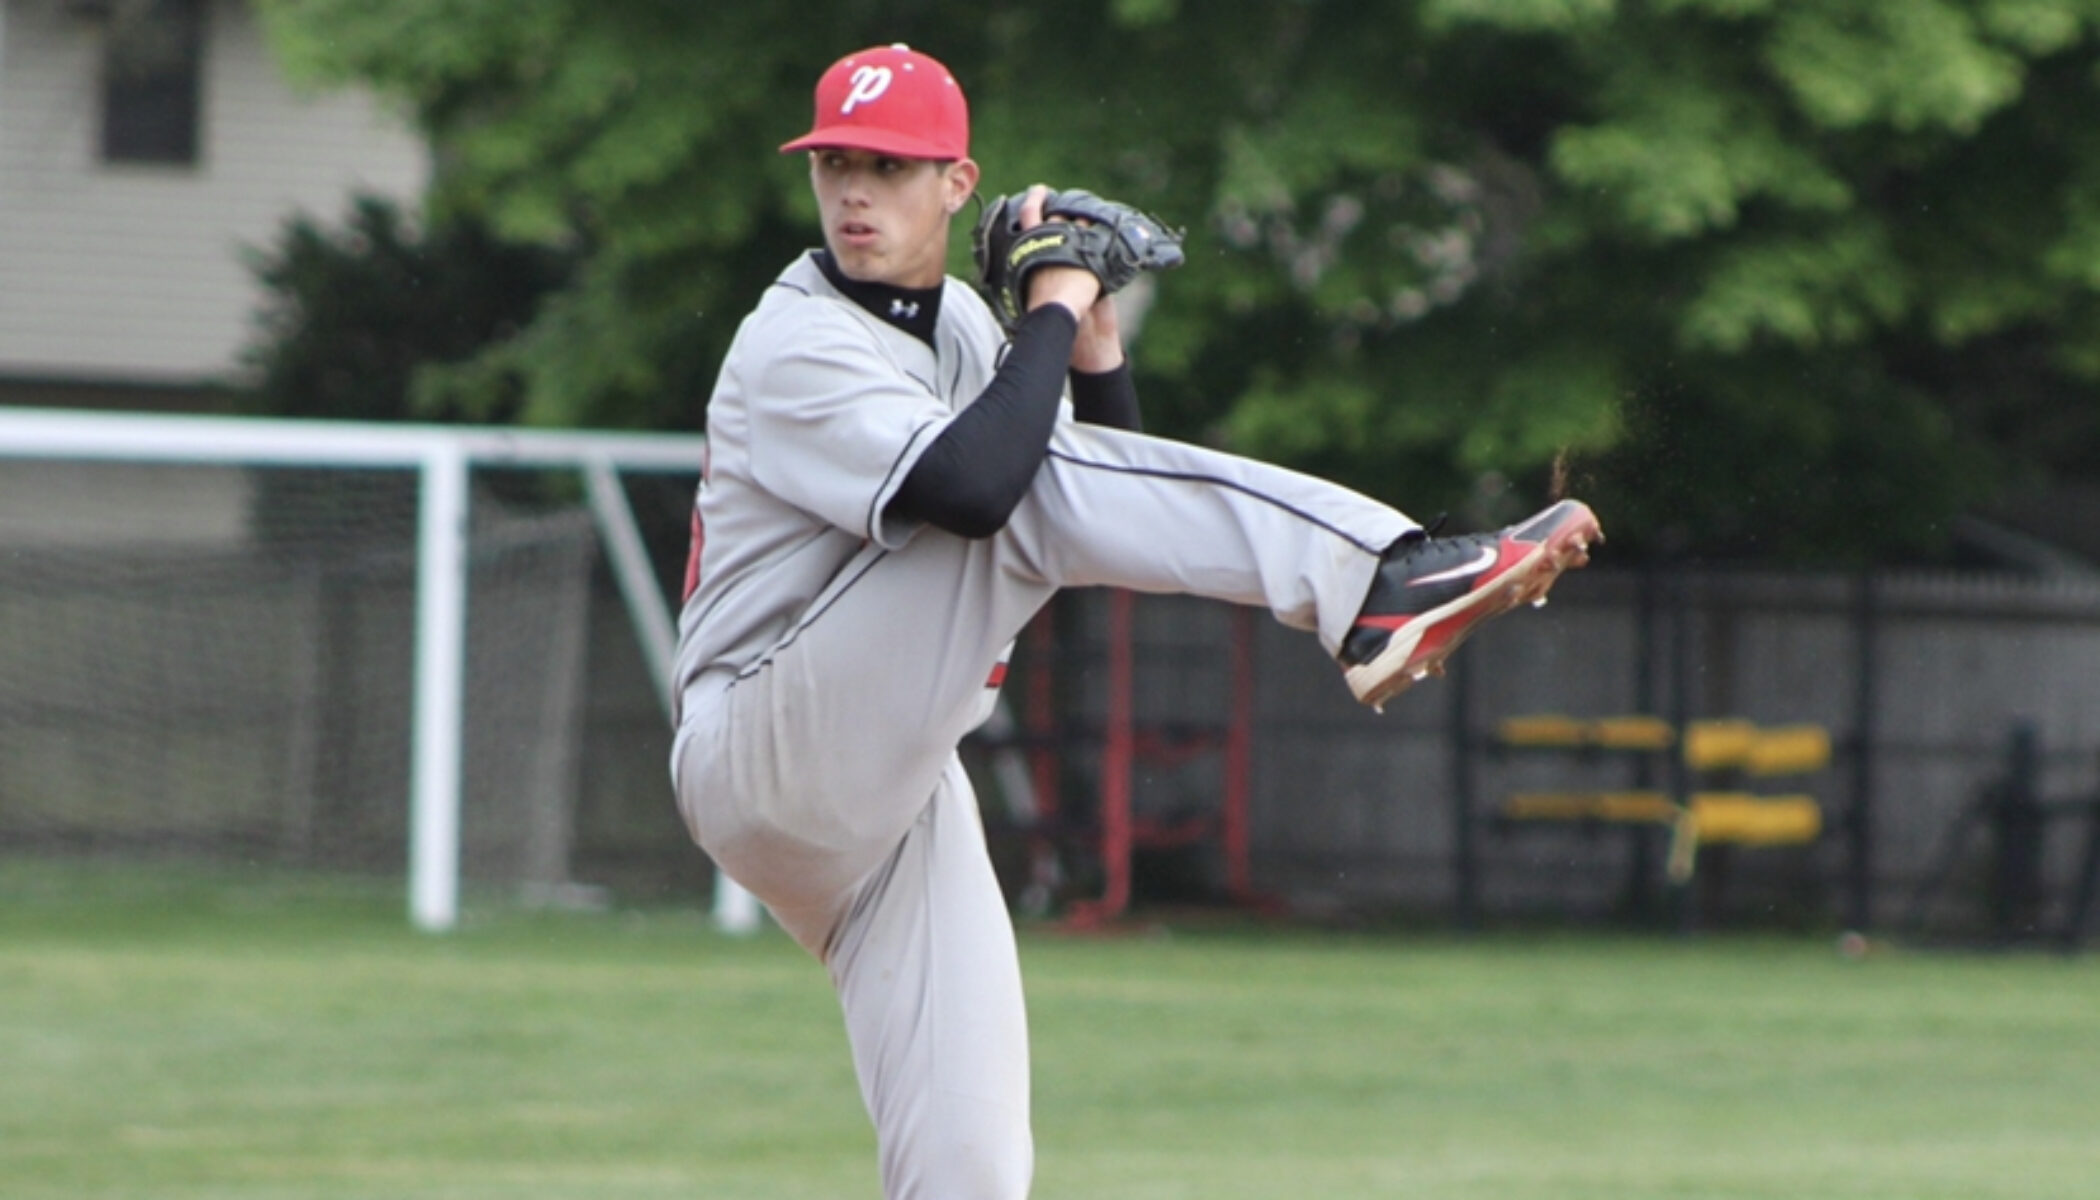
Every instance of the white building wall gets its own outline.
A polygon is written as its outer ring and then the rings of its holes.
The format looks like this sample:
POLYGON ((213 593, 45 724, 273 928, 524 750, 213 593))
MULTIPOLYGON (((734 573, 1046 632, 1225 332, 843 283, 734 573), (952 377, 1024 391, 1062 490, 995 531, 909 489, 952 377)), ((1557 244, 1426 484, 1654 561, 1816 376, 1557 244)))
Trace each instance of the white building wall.
POLYGON ((333 223, 355 190, 414 200, 426 183, 430 156, 411 129, 362 92, 300 94, 280 76, 255 18, 241 0, 212 0, 206 28, 198 163, 192 166, 111 165, 99 161, 102 26, 66 10, 60 0, 0 0, 6 11, 0 43, 0 375, 159 385, 221 381, 234 371, 261 296, 241 251, 269 245, 285 216, 299 209, 333 223))

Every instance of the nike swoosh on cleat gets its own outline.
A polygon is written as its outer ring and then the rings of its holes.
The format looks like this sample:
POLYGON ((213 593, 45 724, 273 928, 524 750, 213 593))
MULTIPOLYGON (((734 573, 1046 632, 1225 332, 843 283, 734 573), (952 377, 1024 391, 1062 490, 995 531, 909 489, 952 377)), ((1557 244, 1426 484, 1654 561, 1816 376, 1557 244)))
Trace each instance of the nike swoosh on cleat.
POLYGON ((1409 581, 1407 586, 1411 587, 1449 581, 1480 573, 1493 565, 1500 558, 1497 549, 1490 547, 1483 547, 1476 558, 1464 564, 1409 581))

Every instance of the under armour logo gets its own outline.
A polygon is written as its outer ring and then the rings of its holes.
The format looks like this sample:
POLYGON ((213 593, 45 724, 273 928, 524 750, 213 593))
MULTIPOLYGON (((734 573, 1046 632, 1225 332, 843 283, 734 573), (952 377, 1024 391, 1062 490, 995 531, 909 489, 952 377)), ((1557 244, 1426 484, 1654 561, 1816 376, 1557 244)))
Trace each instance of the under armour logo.
POLYGON ((851 113, 858 105, 876 100, 886 92, 893 79, 893 72, 887 67, 864 66, 855 69, 850 77, 851 87, 840 109, 842 115, 851 113))
POLYGON ((891 317, 906 320, 916 319, 920 306, 917 302, 908 302, 900 298, 893 298, 890 303, 889 313, 891 317))

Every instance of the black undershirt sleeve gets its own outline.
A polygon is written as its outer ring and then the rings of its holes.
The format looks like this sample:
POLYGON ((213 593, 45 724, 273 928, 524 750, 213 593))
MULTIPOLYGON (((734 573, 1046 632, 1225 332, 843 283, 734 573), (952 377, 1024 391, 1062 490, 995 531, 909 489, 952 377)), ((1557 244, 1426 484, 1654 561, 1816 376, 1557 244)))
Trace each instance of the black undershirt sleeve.
POLYGON ((1128 361, 1106 372, 1088 373, 1073 370, 1070 375, 1075 415, 1078 421, 1142 433, 1142 419, 1128 361))
POLYGON ((1029 312, 1015 328, 1006 356, 983 393, 948 424, 916 462, 885 509, 894 516, 918 520, 963 537, 987 538, 1003 528, 1043 463, 1058 412, 1067 368, 1078 321, 1061 305, 1050 304, 1029 312))

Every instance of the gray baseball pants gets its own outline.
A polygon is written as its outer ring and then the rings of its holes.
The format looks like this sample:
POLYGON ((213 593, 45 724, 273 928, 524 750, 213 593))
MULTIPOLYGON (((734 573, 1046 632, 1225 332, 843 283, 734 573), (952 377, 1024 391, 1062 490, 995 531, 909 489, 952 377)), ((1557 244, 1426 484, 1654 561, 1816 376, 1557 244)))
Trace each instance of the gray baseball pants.
POLYGON ((1313 631, 1332 654, 1359 610, 1383 549, 1415 524, 1387 506, 1306 475, 1176 442, 1066 422, 1054 432, 1048 459, 1003 532, 976 541, 926 529, 897 551, 870 545, 848 564, 761 669, 703 676, 689 688, 675 765, 679 806, 695 838, 721 868, 763 901, 786 931, 825 963, 839 996, 865 1104, 876 1128, 885 1194, 893 1200, 1021 1200, 1033 1173, 1027 1026, 1014 934, 986 850, 976 802, 955 748, 988 712, 987 676, 1029 620, 1061 587, 1104 585, 1265 606, 1285 625, 1313 631))

